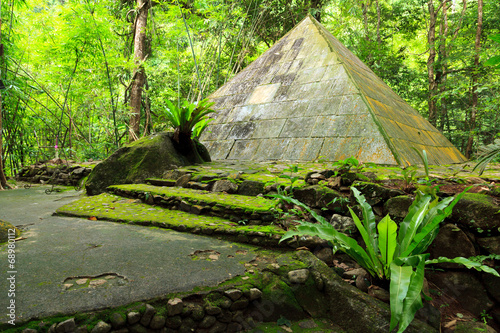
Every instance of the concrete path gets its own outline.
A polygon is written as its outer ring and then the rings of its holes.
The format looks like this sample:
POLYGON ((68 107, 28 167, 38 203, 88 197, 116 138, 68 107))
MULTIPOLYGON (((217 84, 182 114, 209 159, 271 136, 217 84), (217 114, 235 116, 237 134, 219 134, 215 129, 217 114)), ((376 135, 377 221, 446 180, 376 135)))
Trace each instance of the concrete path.
POLYGON ((27 189, 0 191, 0 218, 24 229, 22 236, 27 238, 15 243, 15 269, 8 268, 7 245, 0 246, 0 323, 5 323, 9 320, 7 307, 14 299, 16 319, 23 322, 35 317, 42 317, 59 313, 73 313, 123 305, 136 301, 147 300, 173 292, 188 291, 198 286, 214 286, 227 279, 244 273, 243 263, 254 258, 252 248, 211 238, 166 230, 99 221, 53 216, 55 210, 66 203, 79 197, 80 193, 73 190, 61 193, 44 194, 46 187, 34 187, 27 189), (15 277, 15 296, 9 296, 10 282, 7 278, 15 277))

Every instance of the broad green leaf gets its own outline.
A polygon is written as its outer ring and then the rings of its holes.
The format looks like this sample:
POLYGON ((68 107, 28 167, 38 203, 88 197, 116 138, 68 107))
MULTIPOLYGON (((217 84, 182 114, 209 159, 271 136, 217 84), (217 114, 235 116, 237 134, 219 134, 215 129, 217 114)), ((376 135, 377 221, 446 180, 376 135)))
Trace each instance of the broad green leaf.
POLYGON ((500 277, 500 274, 494 269, 488 266, 484 265, 480 262, 471 260, 467 258, 462 257, 450 258, 443 257, 439 257, 439 258, 431 260, 427 260, 425 264, 448 263, 454 263, 463 265, 467 268, 469 269, 473 268, 479 271, 483 271, 491 274, 495 276, 500 277))
POLYGON ((496 66, 500 65, 500 55, 499 55, 489 58, 485 63, 485 65, 492 66, 496 66))
POLYGON ((407 294, 413 271, 411 266, 402 266, 398 265, 393 261, 390 265, 391 278, 390 283, 390 308, 391 312, 390 329, 388 330, 392 331, 402 319, 404 306, 404 300, 407 294))
POLYGON ((410 207, 408 214, 400 225, 400 229, 398 237, 398 244, 399 246, 397 256, 407 256, 401 254, 406 252, 408 247, 416 234, 428 210, 428 208, 431 198, 432 197, 428 195, 423 195, 420 200, 416 199, 410 207))
POLYGON ((386 276, 389 276, 388 268, 393 259, 394 253, 396 249, 397 233, 397 225, 388 215, 379 222, 377 227, 379 235, 379 247, 381 255, 381 260, 384 266, 384 271, 386 276))
POLYGON ((421 292, 423 287, 426 258, 428 258, 429 254, 424 254, 410 257, 402 259, 396 259, 396 264, 403 264, 412 267, 413 272, 410 281, 407 294, 404 300, 403 309, 399 324, 398 332, 402 332, 407 328, 414 318, 415 314, 422 306, 421 292))

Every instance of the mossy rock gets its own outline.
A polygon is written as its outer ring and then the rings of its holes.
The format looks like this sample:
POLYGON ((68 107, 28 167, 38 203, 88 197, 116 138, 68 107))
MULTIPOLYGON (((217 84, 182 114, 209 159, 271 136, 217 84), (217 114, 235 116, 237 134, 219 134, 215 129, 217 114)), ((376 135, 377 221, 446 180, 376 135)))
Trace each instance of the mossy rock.
POLYGON ((12 234, 12 232, 9 233, 9 230, 14 230, 15 238, 16 238, 20 236, 20 230, 10 223, 0 219, 0 243, 2 243, 7 242, 9 238, 9 234, 12 234))
POLYGON ((172 133, 162 132, 141 139, 119 149, 106 159, 95 167, 89 176, 86 185, 86 190, 88 195, 96 195, 104 192, 108 186, 119 184, 127 184, 144 182, 148 178, 161 177, 165 171, 173 169, 177 167, 189 165, 194 163, 190 157, 176 149, 176 145, 172 138, 172 133))
POLYGON ((481 237, 488 236, 493 236, 500 235, 500 207, 495 203, 495 199, 485 194, 467 193, 457 202, 453 210, 452 217, 453 222, 463 225, 470 231, 476 235, 481 237))

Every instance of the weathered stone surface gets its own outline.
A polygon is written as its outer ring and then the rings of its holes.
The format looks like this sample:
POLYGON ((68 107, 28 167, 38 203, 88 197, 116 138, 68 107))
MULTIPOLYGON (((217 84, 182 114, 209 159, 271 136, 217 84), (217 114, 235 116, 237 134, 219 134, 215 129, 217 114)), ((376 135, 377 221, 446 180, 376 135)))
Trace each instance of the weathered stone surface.
POLYGON ((300 305, 311 317, 316 318, 323 318, 328 316, 328 304, 325 300, 324 294, 316 288, 312 288, 309 286, 304 285, 300 285, 293 289, 295 297, 300 305))
POLYGON ((166 321, 165 317, 157 314, 155 315, 154 315, 150 322, 149 327, 152 329, 160 329, 165 325, 166 321))
POLYGON ((468 272, 455 271, 441 272, 434 271, 427 273, 427 279, 441 289, 448 295, 455 298, 463 308, 469 311, 474 315, 479 316, 483 310, 487 311, 493 307, 494 303, 489 297, 480 280, 468 272))
POLYGON ((139 324, 132 325, 134 326, 129 327, 129 333, 149 333, 148 329, 145 327, 139 324))
POLYGON ((203 319, 199 324, 199 328, 209 328, 215 324, 216 322, 216 318, 213 316, 208 315, 203 318, 203 319))
POLYGON ((259 289, 255 288, 252 288, 250 289, 244 293, 245 295, 249 300, 249 301, 253 301, 257 299, 261 298, 262 294, 262 293, 259 289))
POLYGON ((197 305, 190 305, 191 309, 192 309, 192 313, 191 317, 195 320, 197 321, 202 320, 205 315, 205 314, 204 310, 202 306, 195 304, 197 305))
POLYGON ((182 187, 187 187, 189 182, 190 182, 191 178, 191 174, 184 174, 177 179, 175 183, 175 186, 182 187))
POLYGON ((148 327, 152 319, 156 312, 156 309, 152 306, 148 304, 146 304, 146 307, 144 312, 141 318, 140 322, 142 326, 148 327))
POLYGON ((462 333, 479 332, 492 333, 496 333, 497 331, 490 326, 486 325, 482 322, 479 322, 467 321, 465 322, 457 322, 454 332, 457 333, 462 333))
POLYGON ((235 194, 238 190, 238 185, 228 180, 220 180, 215 182, 212 188, 213 193, 214 192, 225 192, 231 194, 235 194))
POLYGON ((350 234, 357 232, 357 228, 352 218, 347 216, 343 216, 338 214, 333 214, 330 220, 330 224, 338 231, 345 233, 350 234))
POLYGON ((372 206, 382 202, 385 202, 391 198, 404 195, 405 193, 400 190, 387 188, 380 185, 374 183, 364 182, 358 182, 353 183, 353 187, 354 187, 362 193, 365 197, 368 203, 372 206))
POLYGON ((384 207, 384 214, 389 214, 392 219, 402 221, 407 214, 409 208, 413 202, 413 199, 408 196, 405 195, 401 196, 397 196, 390 198, 385 202, 384 207))
POLYGON ((76 324, 74 318, 70 318, 58 324, 56 328, 56 332, 59 333, 68 333, 74 331, 76 328, 76 324))
POLYGON ((126 323, 127 323, 125 315, 116 312, 112 314, 109 319, 113 329, 119 329, 123 327, 125 327, 126 323))
POLYGON ((254 181, 246 180, 239 184, 238 190, 238 194, 242 195, 251 196, 257 196, 257 195, 265 192, 265 188, 264 183, 258 181, 254 181))
POLYGON ((0 219, 0 243, 6 242, 9 240, 9 236, 10 234, 10 238, 14 239, 20 236, 20 230, 15 227, 15 226, 8 222, 0 219))
POLYGON ((301 284, 305 283, 309 276, 309 270, 307 269, 298 269, 300 270, 296 270, 288 272, 288 278, 291 283, 297 284, 301 284))
POLYGON ((170 299, 167 303, 167 312, 169 316, 174 316, 182 313, 184 305, 182 300, 179 298, 173 298, 175 299, 170 299))
POLYGON ((141 318, 141 314, 138 312, 129 312, 127 315, 127 321, 129 325, 133 325, 139 322, 141 318))
POLYGON ((249 302, 246 298, 242 298, 232 303, 232 304, 230 308, 231 311, 236 311, 243 310, 248 307, 249 303, 249 302))
POLYGON ((455 206, 452 213, 451 219, 455 222, 465 226, 471 232, 480 237, 485 233, 491 232, 493 236, 500 234, 500 214, 496 214, 500 210, 500 206, 495 203, 493 198, 484 194, 470 193, 466 193, 458 202, 455 206))
POLYGON ((485 250, 491 254, 495 254, 500 255, 500 236, 497 236, 493 237, 476 238, 477 243, 485 250))
MULTIPOLYGON (((478 254, 475 249, 474 245, 464 232, 458 227, 452 224, 446 224, 440 228, 439 232, 436 238, 429 248, 428 250, 431 255, 431 259, 442 257, 452 258, 459 257, 463 257, 467 258, 478 254)), ((439 265, 446 268, 460 268, 461 266, 457 264, 444 263, 439 265)))
POLYGON ((317 257, 324 262, 329 265, 333 264, 333 260, 334 258, 332 248, 328 247, 324 247, 320 249, 315 251, 314 253, 316 256, 317 257))
POLYGON ((207 305, 206 307, 205 305, 205 310, 206 314, 213 316, 215 316, 221 313, 222 311, 220 307, 212 305, 207 305))
POLYGON ((341 208, 341 205, 338 203, 333 204, 332 201, 336 198, 343 198, 337 191, 318 185, 313 185, 306 187, 295 189, 293 193, 295 198, 305 204, 313 208, 320 207, 326 207, 329 209, 341 208))
POLYGON ((227 290, 223 293, 227 296, 232 300, 235 301, 239 299, 242 295, 243 293, 241 290, 237 289, 229 289, 231 290, 227 290))
POLYGON ((99 321, 93 328, 90 333, 108 333, 110 330, 111 332, 112 327, 111 325, 103 321, 99 321))
POLYGON ((144 182, 146 178, 161 177, 164 172, 177 166, 182 166, 194 163, 186 156, 181 152, 177 151, 172 138, 172 134, 163 132, 139 140, 133 143, 120 148, 104 161, 94 167, 85 185, 88 196, 103 193, 108 186, 118 184, 135 183, 144 182))
POLYGON ((28 328, 27 328, 23 330, 22 333, 38 333, 37 330, 28 328))
POLYGON ((500 303, 500 278, 488 273, 482 273, 481 277, 482 277, 483 284, 490 295, 499 303, 500 303))
POLYGON ((175 329, 180 327, 181 326, 183 321, 181 316, 177 315, 175 316, 167 317, 165 321, 165 326, 169 328, 175 329))
POLYGON ((212 154, 218 159, 270 160, 283 159, 311 161, 320 158, 333 161, 353 156, 364 162, 368 161, 383 164, 421 163, 420 157, 409 148, 419 142, 427 150, 430 164, 458 163, 466 161, 462 154, 436 129, 400 98, 362 62, 325 29, 322 25, 309 15, 272 47, 231 80, 210 96, 216 111, 208 130, 203 133, 201 140, 207 144, 212 154))

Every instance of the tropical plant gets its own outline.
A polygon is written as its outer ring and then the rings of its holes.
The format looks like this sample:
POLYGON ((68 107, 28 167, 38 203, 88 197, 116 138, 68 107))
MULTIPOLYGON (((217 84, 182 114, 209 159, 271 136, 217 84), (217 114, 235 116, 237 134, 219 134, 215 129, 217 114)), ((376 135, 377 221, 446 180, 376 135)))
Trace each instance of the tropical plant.
POLYGON ((198 136, 206 126, 208 121, 206 117, 209 113, 216 112, 209 108, 215 103, 209 101, 208 99, 204 99, 195 104, 184 101, 181 106, 177 106, 166 99, 166 103, 168 107, 165 111, 165 116, 174 128, 174 140, 179 141, 179 137, 183 136, 190 139, 193 135, 193 133, 198 136))
POLYGON ((352 191, 362 209, 363 221, 349 208, 352 216, 365 244, 365 249, 352 238, 338 231, 323 217, 298 200, 280 195, 272 196, 301 207, 314 217, 319 223, 314 223, 299 221, 300 225, 295 230, 289 231, 282 237, 281 241, 297 236, 307 235, 312 236, 317 236, 332 243, 335 251, 340 250, 346 253, 373 276, 382 279, 390 280, 390 300, 391 316, 390 331, 399 325, 398 332, 403 332, 412 321, 417 310, 422 307, 421 293, 423 285, 425 265, 430 263, 449 262, 458 263, 499 276, 496 271, 475 261, 464 258, 439 258, 428 262, 429 254, 424 253, 435 238, 439 230, 439 224, 452 213, 452 208, 469 188, 455 197, 447 198, 441 201, 431 195, 418 192, 414 201, 411 206, 407 215, 400 225, 399 231, 396 223, 387 215, 377 224, 371 207, 357 189, 353 187, 352 191))
POLYGON ((493 143, 485 146, 481 146, 479 149, 480 153, 479 157, 480 157, 479 161, 476 165, 473 170, 474 172, 477 168, 479 171, 479 175, 482 175, 488 163, 492 161, 496 157, 500 154, 500 139, 496 139, 493 143))

